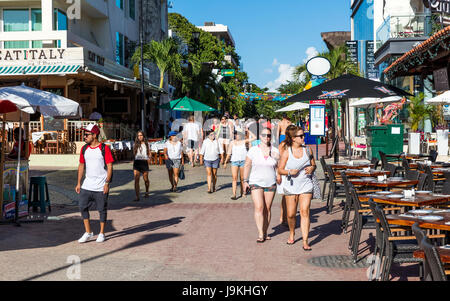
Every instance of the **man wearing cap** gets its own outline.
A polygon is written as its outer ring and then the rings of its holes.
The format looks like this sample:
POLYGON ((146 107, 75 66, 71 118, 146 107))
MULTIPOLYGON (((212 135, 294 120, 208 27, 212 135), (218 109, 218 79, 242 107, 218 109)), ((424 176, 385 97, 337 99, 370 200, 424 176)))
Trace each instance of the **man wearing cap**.
POLYGON ((80 156, 78 171, 78 180, 75 190, 80 195, 79 202, 80 211, 84 222, 85 232, 78 242, 83 243, 89 240, 93 237, 90 226, 89 219, 89 208, 92 203, 96 203, 96 207, 100 214, 100 232, 96 241, 102 243, 105 239, 104 230, 107 217, 107 200, 109 191, 109 187, 112 177, 112 168, 113 158, 110 148, 106 145, 98 141, 100 130, 97 125, 89 124, 86 128, 82 128, 85 132, 84 136, 86 144, 82 149, 80 156), (85 178, 81 186, 81 181, 86 168, 85 178))

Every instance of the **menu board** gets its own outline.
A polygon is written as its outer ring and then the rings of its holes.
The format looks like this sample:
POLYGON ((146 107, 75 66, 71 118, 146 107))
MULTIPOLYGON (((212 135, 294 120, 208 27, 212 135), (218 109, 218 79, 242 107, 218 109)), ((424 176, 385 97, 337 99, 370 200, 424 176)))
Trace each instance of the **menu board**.
POLYGON ((56 119, 52 117, 44 117, 44 125, 43 129, 46 131, 63 131, 64 129, 64 119, 56 119))
POLYGON ((358 41, 346 41, 346 45, 348 49, 348 59, 355 64, 358 65, 358 41))
POLYGON ((378 71, 376 67, 375 68, 374 48, 374 42, 372 41, 366 41, 366 77, 370 79, 378 79, 378 71))
POLYGON ((310 135, 313 136, 325 136, 325 106, 323 105, 310 105, 310 135))

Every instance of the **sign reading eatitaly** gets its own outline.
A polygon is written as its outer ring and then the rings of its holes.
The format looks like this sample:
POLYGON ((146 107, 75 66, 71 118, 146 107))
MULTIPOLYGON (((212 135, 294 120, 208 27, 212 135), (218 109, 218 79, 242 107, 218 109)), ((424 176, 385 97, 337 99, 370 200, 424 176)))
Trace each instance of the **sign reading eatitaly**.
POLYGON ((0 65, 4 66, 7 65, 45 65, 54 64, 69 63, 78 60, 83 59, 83 49, 80 47, 75 47, 71 48, 47 48, 25 49, 0 49, 0 65))

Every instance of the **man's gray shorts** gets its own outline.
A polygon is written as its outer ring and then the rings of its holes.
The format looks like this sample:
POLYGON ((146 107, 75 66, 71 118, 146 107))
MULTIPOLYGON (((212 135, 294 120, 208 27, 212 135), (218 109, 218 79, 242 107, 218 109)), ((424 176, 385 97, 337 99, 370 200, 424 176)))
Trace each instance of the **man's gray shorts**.
POLYGON ((107 203, 108 195, 101 192, 92 191, 81 189, 79 199, 79 206, 83 219, 89 219, 89 209, 93 209, 95 208, 99 211, 100 217, 100 222, 106 222, 107 216, 107 203), (95 203, 96 207, 92 207, 95 203))

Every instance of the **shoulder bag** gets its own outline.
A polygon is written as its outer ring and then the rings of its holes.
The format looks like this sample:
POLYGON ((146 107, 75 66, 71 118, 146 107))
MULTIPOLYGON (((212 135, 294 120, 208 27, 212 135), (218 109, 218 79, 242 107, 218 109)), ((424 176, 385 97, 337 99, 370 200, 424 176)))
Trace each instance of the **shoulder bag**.
MULTIPOLYGON (((320 185, 314 171, 312 174, 312 177, 311 177, 313 185, 313 199, 322 199, 320 185)), ((311 155, 308 147, 305 147, 308 156, 311 160, 311 155)))

